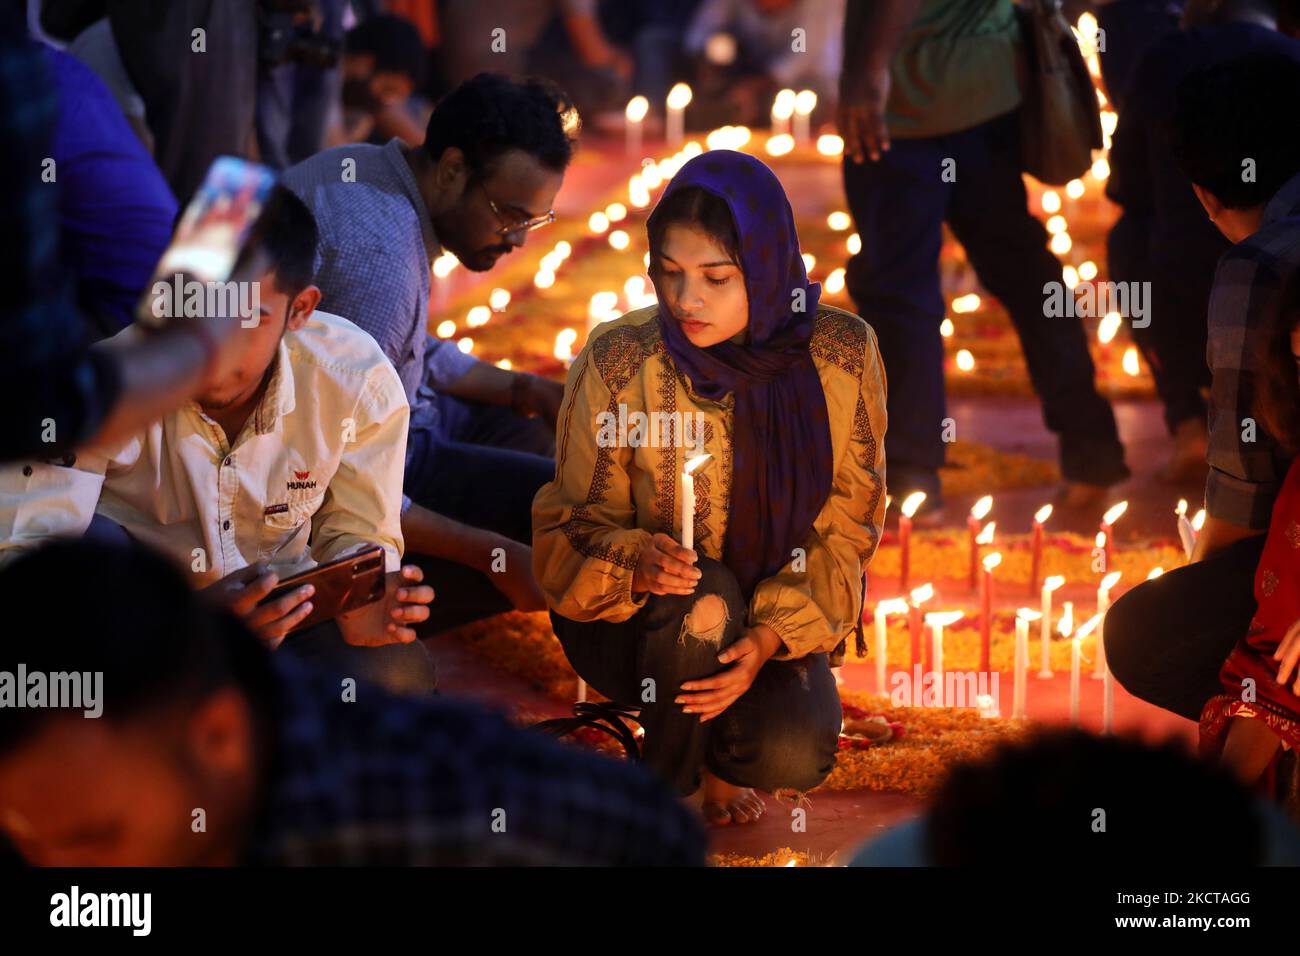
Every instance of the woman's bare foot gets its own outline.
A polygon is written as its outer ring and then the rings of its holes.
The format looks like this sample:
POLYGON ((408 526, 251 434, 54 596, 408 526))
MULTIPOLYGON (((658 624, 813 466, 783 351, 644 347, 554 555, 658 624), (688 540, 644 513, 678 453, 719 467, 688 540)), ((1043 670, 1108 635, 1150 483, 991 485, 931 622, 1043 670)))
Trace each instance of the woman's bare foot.
POLYGON ((702 811, 707 823, 713 826, 723 826, 756 822, 765 810, 765 804, 754 790, 733 785, 723 781, 706 770, 702 770, 702 811))

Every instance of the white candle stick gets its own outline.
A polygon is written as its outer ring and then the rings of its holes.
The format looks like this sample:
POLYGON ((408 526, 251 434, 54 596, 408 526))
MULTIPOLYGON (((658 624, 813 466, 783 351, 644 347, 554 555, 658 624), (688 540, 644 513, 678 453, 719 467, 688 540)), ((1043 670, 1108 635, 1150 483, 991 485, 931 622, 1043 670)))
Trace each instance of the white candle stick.
POLYGON ((908 600, 901 598, 878 601, 874 613, 876 648, 875 673, 877 693, 883 695, 887 693, 886 687, 887 643, 887 615, 891 613, 906 613, 909 608, 908 600))
POLYGON ((931 672, 934 676, 938 706, 945 706, 943 651, 943 627, 960 619, 964 614, 960 611, 932 612, 925 615, 926 624, 932 628, 932 643, 931 672))
POLYGON ((1186 499, 1180 499, 1176 511, 1178 533, 1187 558, 1190 559, 1194 548, 1195 536, 1191 523, 1186 516, 1188 504, 1186 499))
POLYGON ((1050 664, 1050 657, 1052 601, 1052 593, 1064 584, 1064 577, 1060 575, 1054 575, 1048 577, 1044 582, 1041 593, 1041 608, 1040 643, 1041 647, 1039 679, 1045 679, 1052 678, 1053 674, 1050 664))
POLYGON ((695 498, 693 472, 710 457, 708 453, 694 457, 686 463, 682 476, 682 546, 689 550, 693 550, 694 542, 694 526, 695 498))
POLYGON ((791 89, 782 89, 776 94, 771 111, 771 129, 772 135, 789 134, 791 118, 794 112, 796 96, 795 91, 791 89))
POLYGON ((816 92, 810 90, 802 90, 795 96, 794 111, 794 141, 801 146, 810 140, 810 116, 816 106, 817 100, 816 92))
POLYGON ((648 112, 649 105, 646 97, 638 94, 630 100, 625 109, 626 133, 625 148, 628 157, 639 159, 642 148, 642 134, 643 122, 648 112))
POLYGON ((1104 643, 1104 622, 1111 603, 1110 592, 1121 576, 1121 572, 1115 571, 1106 575, 1102 580, 1098 590, 1097 601, 1097 612, 1101 619, 1095 644, 1095 654, 1093 679, 1102 679, 1107 670, 1104 643))
POLYGON ((1027 608, 1019 608, 1016 619, 1016 636, 1014 670, 1013 704, 1012 719, 1025 719, 1027 715, 1026 706, 1026 680, 1029 663, 1029 626, 1032 621, 1040 617, 1040 613, 1027 608))
POLYGON ((691 101, 693 95, 690 87, 684 83, 678 83, 671 88, 666 101, 666 127, 668 145, 675 147, 680 146, 684 138, 684 111, 691 101))
POLYGON ((1108 667, 1103 680, 1103 722, 1102 733, 1107 734, 1113 733, 1114 705, 1114 695, 1113 678, 1108 667))
POLYGON ((1095 628, 1101 619, 1101 615, 1095 615, 1077 630, 1071 638, 1071 668, 1070 691, 1070 722, 1072 726, 1078 726, 1079 722, 1080 702, 1080 664, 1082 640, 1095 628))

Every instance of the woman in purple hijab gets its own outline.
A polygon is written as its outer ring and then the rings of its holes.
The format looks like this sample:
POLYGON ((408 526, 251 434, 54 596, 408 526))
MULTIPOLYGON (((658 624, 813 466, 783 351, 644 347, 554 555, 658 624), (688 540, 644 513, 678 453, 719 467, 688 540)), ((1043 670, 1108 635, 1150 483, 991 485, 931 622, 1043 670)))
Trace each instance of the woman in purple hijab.
POLYGON ((659 302, 598 327, 572 366, 560 415, 556 476, 534 500, 534 569, 559 639, 573 668, 596 692, 639 712, 645 762, 686 796, 700 790, 703 814, 713 825, 752 822, 766 807, 759 791, 799 794, 820 784, 834 767, 842 712, 832 668, 843 660, 847 637, 856 631, 860 656, 864 570, 878 543, 884 516, 885 379, 872 330, 857 316, 820 303, 821 286, 808 280, 789 202, 773 171, 747 154, 717 149, 692 159, 676 174, 647 222, 651 274, 659 302))

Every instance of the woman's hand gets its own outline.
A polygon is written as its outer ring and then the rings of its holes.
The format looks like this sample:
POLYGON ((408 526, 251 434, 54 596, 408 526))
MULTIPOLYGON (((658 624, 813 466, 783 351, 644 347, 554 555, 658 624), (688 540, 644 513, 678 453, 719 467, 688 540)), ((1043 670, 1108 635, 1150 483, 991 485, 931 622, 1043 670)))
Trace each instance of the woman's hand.
POLYGON ((631 588, 634 594, 644 593, 689 595, 693 593, 702 573, 694 565, 697 560, 697 552, 683 547, 667 534, 661 532, 653 535, 643 548, 634 574, 631 588))
POLYGON ((748 629, 743 635, 719 654, 719 662, 734 665, 713 677, 685 682, 680 686, 683 692, 674 701, 684 705, 684 713, 698 713, 702 723, 719 715, 749 689, 761 668, 782 646, 781 638, 767 625, 761 624, 748 629))
MULTIPOLYGON (((1280 662, 1277 678, 1279 684, 1285 686, 1287 680, 1296 668, 1297 662, 1300 662, 1300 620, 1296 620, 1291 626, 1273 654, 1273 659, 1280 662)), ((1300 695, 1300 673, 1297 673, 1297 678, 1292 688, 1293 692, 1300 695)))

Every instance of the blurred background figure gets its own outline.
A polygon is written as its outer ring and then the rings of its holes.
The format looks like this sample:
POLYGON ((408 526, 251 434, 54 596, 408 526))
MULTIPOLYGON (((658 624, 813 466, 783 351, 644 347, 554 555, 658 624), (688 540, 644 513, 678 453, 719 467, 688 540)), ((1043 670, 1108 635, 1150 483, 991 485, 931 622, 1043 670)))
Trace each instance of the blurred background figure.
POLYGON ((327 121, 340 89, 340 61, 347 0, 259 0, 258 68, 256 110, 257 143, 262 163, 281 170, 319 151, 323 147, 327 121))
POLYGON ((813 89, 825 111, 833 107, 839 80, 845 0, 703 0, 693 15, 682 44, 690 62, 690 80, 699 103, 692 119, 709 127, 720 124, 763 125, 769 120, 773 97, 780 88, 813 89))
POLYGON ((380 146, 396 136, 413 147, 423 142, 425 129, 432 106, 421 93, 430 64, 430 54, 416 26, 403 17, 381 14, 366 19, 347 32, 345 39, 340 126, 331 132, 329 145, 366 141, 380 146))

